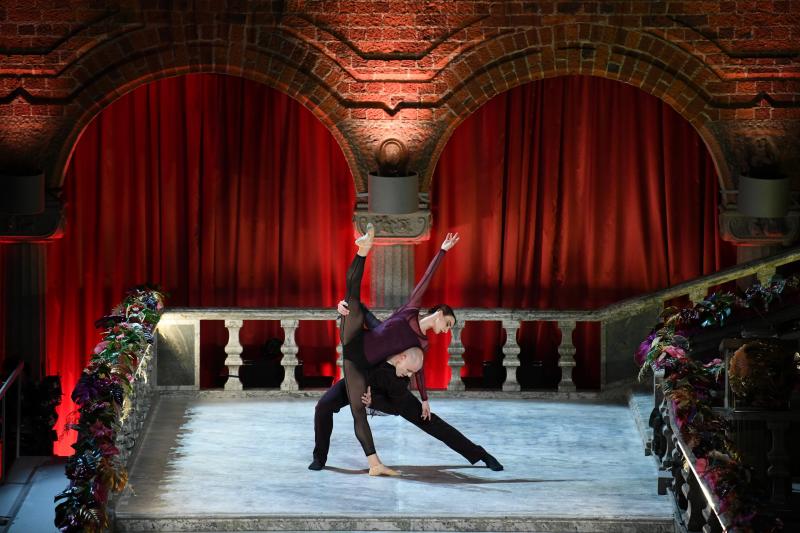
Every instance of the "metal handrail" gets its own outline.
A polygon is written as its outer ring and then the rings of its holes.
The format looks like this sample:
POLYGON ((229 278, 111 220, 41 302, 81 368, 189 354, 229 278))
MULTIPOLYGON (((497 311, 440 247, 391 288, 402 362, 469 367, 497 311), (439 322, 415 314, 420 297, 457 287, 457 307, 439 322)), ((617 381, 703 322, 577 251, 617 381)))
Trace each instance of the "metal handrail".
POLYGON ((675 415, 671 402, 667 401, 667 407, 670 425, 674 428, 673 433, 677 445, 685 459, 692 473, 695 477, 708 506, 716 516, 724 533, 727 532, 731 526, 729 516, 720 510, 720 503, 716 495, 707 485, 705 481, 697 471, 695 466, 696 460, 692 450, 684 442, 675 415))
MULTIPOLYGON (((0 481, 4 481, 7 475, 6 455, 7 445, 6 447, 7 426, 8 428, 6 413, 6 396, 11 386, 16 383, 19 385, 18 379, 24 368, 24 362, 20 362, 14 370, 5 381, 0 389, 0 398, 2 422, 2 433, 0 437, 2 444, 2 456, 0 456, 0 466, 2 469, 0 472, 0 481)), ((21 398, 22 395, 18 385, 16 404, 16 436, 15 459, 19 457, 20 446, 21 398)))
POLYGON ((10 387, 19 376, 21 374, 24 367, 24 362, 20 362, 15 369, 9 376, 5 381, 0 389, 0 400, 4 399, 7 392, 10 387))

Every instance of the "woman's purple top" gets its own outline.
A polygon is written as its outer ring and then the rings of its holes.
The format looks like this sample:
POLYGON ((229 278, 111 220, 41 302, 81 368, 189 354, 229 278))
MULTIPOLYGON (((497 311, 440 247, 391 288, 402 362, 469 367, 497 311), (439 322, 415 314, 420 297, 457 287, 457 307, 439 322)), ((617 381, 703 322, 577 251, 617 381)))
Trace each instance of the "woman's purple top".
MULTIPOLYGON (((427 336, 421 332, 419 324, 419 313, 422 296, 427 288, 432 276, 446 252, 440 249, 415 287, 407 303, 398 309, 384 321, 374 328, 364 332, 363 342, 364 356, 371 365, 376 365, 390 357, 412 347, 418 347, 425 351, 428 346, 427 336)), ((424 381, 424 374, 422 369, 416 373, 417 387, 423 400, 427 399, 424 381)))

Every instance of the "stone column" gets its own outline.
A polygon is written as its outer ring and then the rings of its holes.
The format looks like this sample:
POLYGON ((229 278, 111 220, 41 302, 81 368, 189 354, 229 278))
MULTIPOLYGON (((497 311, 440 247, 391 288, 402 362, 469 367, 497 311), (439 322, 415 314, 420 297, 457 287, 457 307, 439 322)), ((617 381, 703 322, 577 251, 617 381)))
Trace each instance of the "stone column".
POLYGON ((3 245, 3 285, 5 312, 5 331, 0 331, 5 337, 5 355, 8 361, 25 361, 27 377, 38 382, 45 374, 46 344, 45 312, 46 258, 45 242, 60 237, 63 231, 63 206, 57 190, 45 191, 45 174, 38 170, 31 170, 40 162, 41 150, 37 148, 44 139, 37 136, 38 129, 26 130, 31 136, 24 145, 12 147, 7 145, 0 153, 0 241, 13 244, 3 245), (30 171, 19 171, 24 168, 30 171))
POLYGON ((39 381, 45 373, 45 317, 46 253, 44 244, 19 243, 4 246, 4 254, 5 330, 5 354, 8 361, 25 361, 26 373, 32 381, 39 381))
POLYGON ((374 307, 396 308, 403 304, 413 288, 414 280, 414 246, 407 244, 379 245, 372 248, 370 255, 371 267, 371 293, 374 307))
POLYGON ((793 160, 800 149, 800 140, 797 134, 799 124, 782 123, 778 121, 737 121, 717 125, 724 154, 730 173, 729 184, 723 188, 719 219, 721 237, 737 245, 737 263, 742 264, 779 253, 784 248, 797 242, 800 237, 800 206, 797 190, 791 190, 791 179, 796 171, 793 160))
POLYGON ((414 245, 429 238, 431 219, 430 212, 426 207, 414 213, 398 215, 388 215, 369 213, 363 203, 358 205, 353 218, 355 235, 360 235, 365 232, 367 223, 371 222, 376 228, 375 244, 368 259, 371 263, 371 286, 373 306, 392 308, 403 304, 415 285, 414 264, 414 245))

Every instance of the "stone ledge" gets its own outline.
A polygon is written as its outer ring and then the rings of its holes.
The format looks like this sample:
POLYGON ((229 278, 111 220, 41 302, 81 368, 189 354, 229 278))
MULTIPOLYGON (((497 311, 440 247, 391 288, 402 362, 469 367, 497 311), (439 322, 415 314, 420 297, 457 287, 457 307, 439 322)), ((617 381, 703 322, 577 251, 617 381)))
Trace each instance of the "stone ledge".
MULTIPOLYGON (((609 394, 599 391, 583 391, 561 392, 550 390, 505 391, 499 390, 472 390, 464 391, 428 390, 429 398, 440 399, 477 399, 528 400, 570 401, 613 403, 624 403, 618 391, 613 391, 609 394)), ((241 399, 248 398, 263 399, 320 398, 328 389, 310 389, 295 391, 287 391, 276 389, 251 389, 239 391, 218 389, 208 390, 160 389, 156 392, 163 397, 174 397, 204 399, 241 399)))
POLYGON ((624 533, 674 533, 673 521, 660 518, 629 518, 624 516, 603 518, 567 519, 551 517, 517 516, 487 517, 433 517, 423 518, 404 516, 360 517, 249 516, 169 517, 144 519, 130 517, 119 513, 116 518, 116 531, 125 532, 158 531, 192 532, 201 531, 281 531, 290 530, 313 531, 462 531, 481 532, 492 531, 525 532, 624 533))

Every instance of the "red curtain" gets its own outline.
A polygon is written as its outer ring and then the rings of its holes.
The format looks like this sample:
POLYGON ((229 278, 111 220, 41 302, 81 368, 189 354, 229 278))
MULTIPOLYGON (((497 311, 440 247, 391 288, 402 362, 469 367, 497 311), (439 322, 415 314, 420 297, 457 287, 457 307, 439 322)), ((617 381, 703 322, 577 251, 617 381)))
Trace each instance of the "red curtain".
MULTIPOLYGON (((194 75, 163 80, 137 89, 109 106, 88 126, 77 145, 66 176, 67 225, 65 237, 49 246, 47 279, 48 373, 62 375, 65 396, 59 411, 57 454, 69 454, 74 435, 64 434, 64 419, 76 408, 68 397, 99 336, 92 323, 123 298, 125 288, 148 281, 159 284, 169 293, 168 306, 255 306, 333 306, 344 293, 345 274, 352 252, 354 185, 341 149, 322 123, 299 103, 266 86, 238 78, 212 75, 194 75)), ((333 324, 304 322, 296 333, 307 375, 335 373, 335 330, 333 324)), ((221 321, 203 325, 204 347, 201 366, 203 386, 219 385, 227 333, 221 321)), ((260 348, 268 337, 284 337, 278 324, 271 323, 259 328, 255 323, 242 329, 243 357, 260 348)))
MULTIPOLYGON (((459 231, 463 237, 435 277, 427 295, 428 303, 447 302, 454 306, 507 307, 542 309, 593 309, 634 295, 654 291, 735 264, 735 248, 720 239, 717 222, 718 180, 709 152, 693 127, 665 103, 635 87, 600 78, 575 76, 549 79, 521 86, 493 98, 457 128, 441 155, 431 186, 434 238, 416 249, 415 268, 421 274, 447 231, 459 231)), ((560 378, 557 350, 560 336, 554 324, 525 324, 519 334, 523 366, 535 360, 543 362, 541 385, 554 386, 560 378)), ((462 334, 467 364, 464 376, 480 376, 482 361, 499 357, 504 335, 498 323, 468 325, 462 334)), ((599 387, 599 325, 580 323, 576 332, 577 364, 573 377, 580 388, 599 387)), ((449 379, 445 339, 437 339, 425 363, 431 386, 445 386, 449 379)))
MULTIPOLYGON (((150 280, 169 292, 168 306, 333 306, 344 292, 344 275, 352 253, 353 182, 340 149, 325 127, 297 102, 265 86, 226 76, 194 75, 160 81, 138 89, 110 106, 87 128, 76 147, 65 181, 67 236, 49 246, 47 301, 48 372, 62 374, 65 396, 60 412, 58 453, 68 454, 73 437, 63 432, 65 417, 75 409, 68 396, 98 337, 93 320, 107 313, 129 286, 150 280)), ((445 301, 455 306, 546 308, 592 308, 717 270, 733 263, 732 249, 719 241, 716 221, 717 181, 709 155, 695 130, 665 104, 633 87, 602 79, 573 77, 531 83, 498 96, 465 121, 453 135, 438 164, 432 187, 434 238, 416 249, 416 270, 420 275, 447 231, 460 231, 464 238, 441 266, 426 297, 429 303, 445 301)), ((303 323, 297 333, 306 375, 334 375, 334 325, 303 323)), ((523 361, 543 360, 546 386, 557 382, 556 349, 559 338, 552 324, 525 326, 520 334, 523 361)), ((497 325, 472 325, 463 332, 469 376, 481 375, 481 362, 497 356, 503 338, 497 325)), ((221 322, 203 325, 202 386, 220 386, 226 334, 221 322)), ((597 327, 580 327, 575 378, 580 387, 597 387, 599 372, 597 327)), ((431 388, 444 387, 449 379, 444 339, 436 339, 425 366, 431 388)), ((278 324, 244 327, 245 358, 271 337, 283 337, 278 324)))

